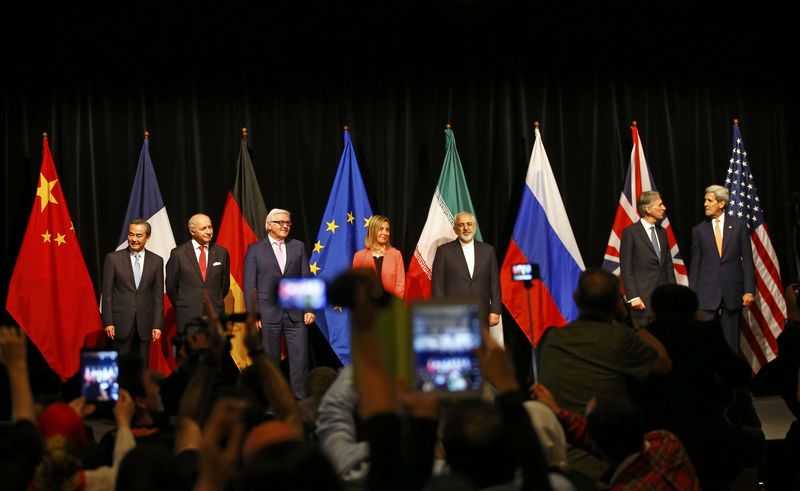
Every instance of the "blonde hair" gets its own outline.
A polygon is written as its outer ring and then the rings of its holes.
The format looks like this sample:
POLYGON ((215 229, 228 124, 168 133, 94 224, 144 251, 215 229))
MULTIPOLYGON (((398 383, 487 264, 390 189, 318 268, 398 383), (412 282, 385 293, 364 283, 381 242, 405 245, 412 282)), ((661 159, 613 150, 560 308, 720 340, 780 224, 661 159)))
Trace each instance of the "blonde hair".
MULTIPOLYGON (((385 222, 391 224, 391 222, 388 217, 381 215, 373 215, 368 219, 367 226, 367 234, 365 240, 365 247, 373 251, 377 244, 377 235, 381 225, 385 222)), ((390 248, 390 243, 387 242, 386 246, 390 248)))

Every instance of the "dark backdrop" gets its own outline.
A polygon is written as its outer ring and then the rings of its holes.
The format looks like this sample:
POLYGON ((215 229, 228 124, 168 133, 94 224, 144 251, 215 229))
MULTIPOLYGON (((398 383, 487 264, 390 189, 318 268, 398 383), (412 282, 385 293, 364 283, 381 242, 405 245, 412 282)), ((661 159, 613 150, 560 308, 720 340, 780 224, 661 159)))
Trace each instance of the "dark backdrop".
POLYGON ((110 10, 106 3, 89 2, 47 10, 39 4, 10 6, 2 26, 2 93, 0 147, 3 168, 0 291, 3 299, 31 208, 41 161, 41 131, 47 131, 60 179, 92 278, 99 285, 102 256, 116 246, 145 129, 151 131, 151 154, 177 242, 186 240, 185 221, 193 212, 205 211, 217 225, 233 176, 241 126, 249 127, 252 157, 267 207, 283 207, 294 211, 294 236, 309 243, 315 238, 342 148, 342 126, 348 123, 373 210, 393 218, 393 239, 408 261, 423 226, 444 155, 444 124, 451 121, 484 240, 495 245, 501 260, 511 233, 533 141, 533 121, 541 120, 543 138, 585 265, 600 265, 629 159, 631 120, 637 120, 650 169, 662 194, 684 257, 690 260, 690 228, 702 218, 703 188, 724 178, 730 154, 732 117, 741 117, 743 135, 785 281, 796 276, 792 238, 799 173, 791 136, 797 134, 797 32, 787 3, 699 2, 574 2, 553 6, 530 2, 465 0, 353 2, 318 0, 281 6, 144 1, 110 10))

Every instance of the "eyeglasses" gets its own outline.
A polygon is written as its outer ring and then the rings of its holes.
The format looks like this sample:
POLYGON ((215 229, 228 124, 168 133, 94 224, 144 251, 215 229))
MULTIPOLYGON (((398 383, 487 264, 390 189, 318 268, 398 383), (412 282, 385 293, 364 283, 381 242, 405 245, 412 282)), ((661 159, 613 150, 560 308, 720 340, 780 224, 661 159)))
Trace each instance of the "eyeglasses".
POLYGON ((271 221, 270 223, 276 224, 282 227, 286 226, 287 227, 291 227, 292 223, 291 221, 286 221, 280 220, 282 221, 271 221))

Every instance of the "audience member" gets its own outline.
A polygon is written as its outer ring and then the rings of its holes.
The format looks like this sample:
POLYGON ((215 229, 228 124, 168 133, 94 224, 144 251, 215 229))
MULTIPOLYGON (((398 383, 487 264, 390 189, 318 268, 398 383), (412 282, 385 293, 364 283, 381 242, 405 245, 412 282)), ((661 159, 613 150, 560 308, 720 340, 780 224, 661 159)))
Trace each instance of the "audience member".
MULTIPOLYGON (((543 334, 538 346, 538 370, 540 381, 551 390, 558 404, 573 412, 580 412, 598 390, 627 394, 629 384, 633 381, 643 381, 651 372, 666 373, 671 369, 671 361, 663 345, 644 329, 635 330, 613 321, 616 309, 620 302, 620 287, 618 279, 612 274, 600 268, 589 268, 581 275, 573 297, 579 310, 579 319, 562 328, 549 328, 543 334)), ((598 479, 605 471, 605 464, 578 448, 570 448, 568 455, 569 468, 598 479)))
POLYGON ((533 384, 532 391, 536 398, 552 410, 561 422, 570 443, 577 444, 594 453, 598 453, 610 464, 604 480, 612 491, 651 489, 701 490, 691 461, 678 438, 673 434, 664 430, 645 432, 642 415, 637 406, 624 394, 601 391, 591 399, 586 408, 585 416, 562 409, 544 384, 533 384))

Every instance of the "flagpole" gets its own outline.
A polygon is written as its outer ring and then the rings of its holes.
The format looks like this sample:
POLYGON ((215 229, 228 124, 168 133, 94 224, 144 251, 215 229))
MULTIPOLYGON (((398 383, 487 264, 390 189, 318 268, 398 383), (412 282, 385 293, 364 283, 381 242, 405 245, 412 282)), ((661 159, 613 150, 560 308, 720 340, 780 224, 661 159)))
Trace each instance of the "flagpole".
MULTIPOLYGON (((531 333, 531 366, 534 383, 539 383, 538 370, 538 363, 536 351, 536 345, 534 344, 535 334, 534 319, 532 309, 531 292, 534 280, 539 278, 534 278, 530 281, 525 281, 523 284, 526 290, 527 296, 528 314, 531 333)), ((540 121, 534 121, 534 126, 535 130, 540 130, 541 126, 540 121)), ((538 264, 536 268, 538 272, 538 264)))

